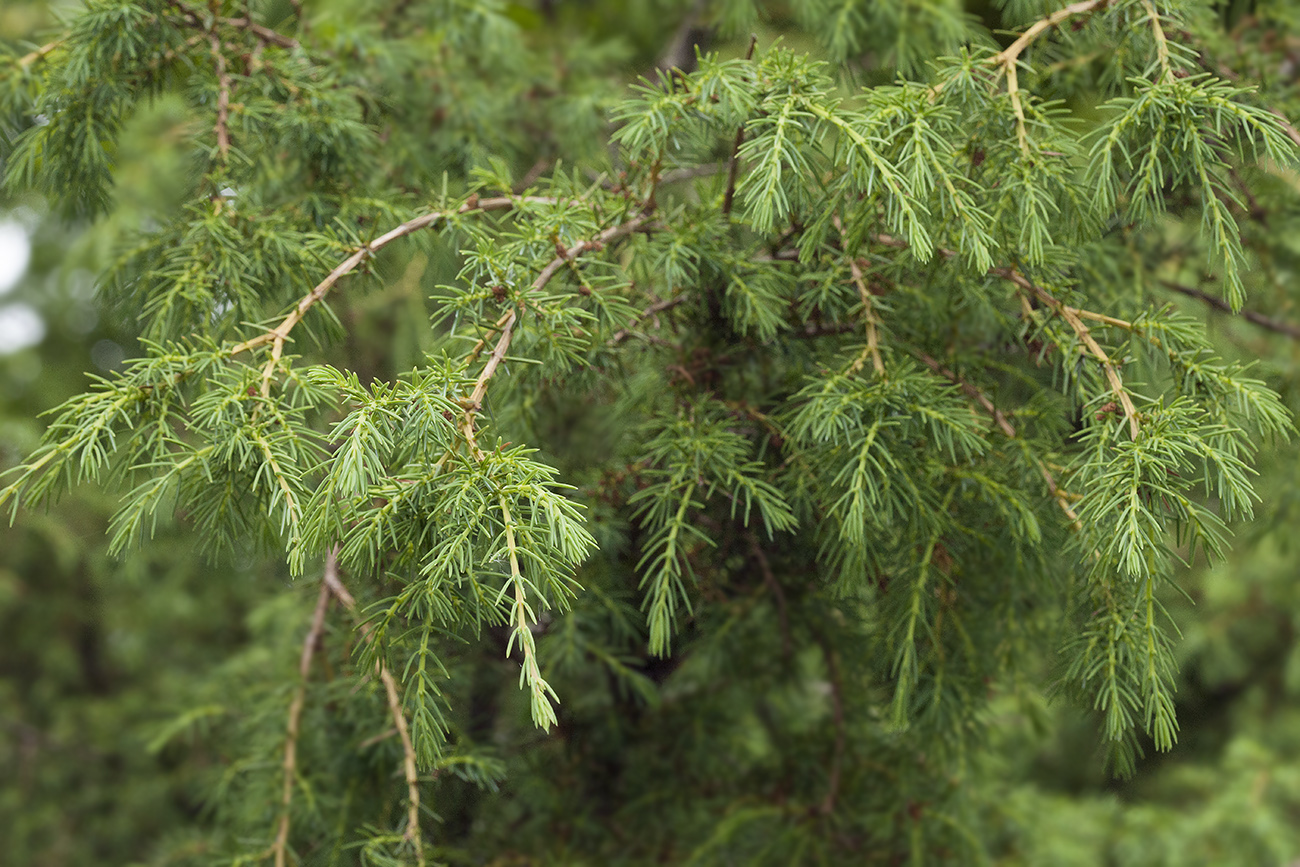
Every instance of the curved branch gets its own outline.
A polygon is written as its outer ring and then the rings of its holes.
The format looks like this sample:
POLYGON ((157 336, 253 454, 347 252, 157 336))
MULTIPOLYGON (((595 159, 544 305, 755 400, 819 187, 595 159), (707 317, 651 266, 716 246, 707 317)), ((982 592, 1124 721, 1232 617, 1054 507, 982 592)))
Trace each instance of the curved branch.
MULTIPOLYGON (((403 749, 403 768, 408 791, 408 817, 403 839, 415 845, 419 865, 424 865, 425 861, 422 842, 419 837, 419 811, 420 799, 415 751, 403 710, 396 681, 385 663, 381 661, 378 665, 378 672, 385 689, 389 710, 403 749)), ((357 616, 357 602, 339 578, 337 563, 337 545, 327 554, 323 585, 324 590, 334 595, 353 616, 357 616)), ((371 625, 361 620, 360 626, 363 636, 367 642, 373 641, 371 625)))
MULTIPOLYGON (((518 308, 509 310, 498 322, 500 333, 489 360, 477 378, 470 396, 462 403, 464 410, 461 428, 472 454, 481 460, 482 454, 477 445, 474 419, 479 410, 488 385, 508 351, 518 322, 518 308)), ((642 227, 648 220, 648 216, 640 215, 617 226, 604 230, 594 238, 580 242, 572 247, 558 252, 556 257, 542 269, 525 294, 535 294, 541 292, 559 270, 584 253, 602 249, 607 243, 631 233, 642 227)), ((471 353, 471 358, 476 357, 483 344, 481 340, 471 353)))
MULTIPOLYGON (((297 747, 307 683, 310 673, 311 660, 319 646, 331 593, 327 579, 322 583, 311 625, 303 644, 299 664, 300 681, 291 702, 286 730, 286 738, 283 762, 283 782, 281 798, 281 810, 275 839, 270 850, 275 867, 285 867, 289 832, 291 823, 290 810, 297 773, 297 747)), ((332 551, 326 562, 325 575, 329 575, 334 563, 332 551)))
POLYGON ((554 204, 557 200, 550 197, 517 197, 505 196, 483 199, 473 196, 456 209, 434 211, 409 220, 356 250, 331 271, 327 276, 299 301, 274 329, 231 347, 229 355, 233 356, 269 343, 272 347, 271 356, 264 369, 262 379, 262 395, 269 396, 270 384, 283 352, 284 344, 293 329, 313 306, 320 302, 341 278, 352 272, 364 261, 376 252, 394 241, 439 222, 450 216, 470 213, 510 209, 524 203, 554 204))

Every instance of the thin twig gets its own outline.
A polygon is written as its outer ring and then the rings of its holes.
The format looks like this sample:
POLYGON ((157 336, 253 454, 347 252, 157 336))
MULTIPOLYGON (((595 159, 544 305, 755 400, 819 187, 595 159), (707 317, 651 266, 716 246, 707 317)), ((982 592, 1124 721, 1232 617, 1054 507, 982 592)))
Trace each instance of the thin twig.
POLYGON ((745 534, 750 552, 758 566, 765 586, 770 590, 776 603, 778 621, 782 642, 782 657, 788 661, 792 657, 793 645, 784 590, 775 576, 768 560, 755 534, 750 530, 746 530, 745 534))
MULTIPOLYGON (((253 21, 249 17, 229 18, 223 18, 215 19, 220 23, 248 31, 265 44, 270 44, 287 49, 295 49, 300 47, 300 43, 295 39, 283 35, 270 28, 253 21)), ((305 24, 300 24, 301 29, 306 30, 305 24)), ((294 4, 300 14, 300 6, 294 4)))
POLYGON ((1137 411, 1130 396, 1124 386, 1117 367, 1092 336, 1090 330, 1080 316, 1081 311, 1064 304, 1042 287, 1030 281, 1013 268, 993 268, 990 273, 1008 280, 1025 292, 1031 294, 1060 316, 1071 328, 1080 342, 1102 366, 1108 382, 1122 408, 1129 425, 1131 438, 1136 439, 1139 431, 1137 411))
POLYGON ((1233 315, 1239 315, 1246 320, 1262 328, 1295 339, 1300 339, 1300 326, 1271 318, 1257 312, 1246 310, 1235 313, 1230 305, 1221 299, 1194 288, 1170 281, 1161 280, 1161 285, 1171 290, 1199 300, 1216 310, 1233 315))
MULTIPOLYGON (((415 752, 402 706, 397 684, 386 664, 382 660, 377 663, 379 677, 384 685, 391 717, 402 744, 404 773, 408 791, 408 821, 402 838, 415 846, 419 865, 424 865, 425 861, 419 829, 419 816, 420 794, 415 752)), ((352 615, 357 616, 357 602, 343 584, 337 572, 337 546, 327 553, 324 586, 352 615)), ((374 641, 370 623, 358 621, 364 638, 368 642, 374 641)))
POLYGON ((506 196, 483 199, 473 196, 457 209, 433 211, 408 221, 354 251, 296 304, 275 328, 232 347, 229 354, 233 356, 269 343, 273 350, 262 374, 262 395, 269 396, 271 381, 283 352, 284 343, 293 329, 311 308, 321 301, 340 279, 354 270, 371 255, 394 241, 439 222, 449 216, 477 212, 509 209, 525 203, 555 204, 556 199, 548 197, 518 197, 506 196))
POLYGON ((1030 153, 1027 136, 1025 116, 1018 84, 1017 65, 1020 54, 1045 31, 1076 15, 1085 14, 1105 7, 1111 0, 1083 0, 1065 7, 1036 22, 1003 51, 989 59, 990 64, 1000 67, 1006 76, 1008 93, 1016 119, 1018 143, 1023 154, 1028 157, 1030 153))
POLYGON ((842 685, 839 668, 834 649, 829 644, 823 636, 817 636, 816 640, 822 651, 827 664, 832 706, 832 717, 835 730, 835 738, 828 776, 827 792, 819 807, 819 811, 824 815, 830 815, 835 809, 840 784, 842 764, 847 738, 842 685))
POLYGON ((63 44, 67 37, 66 36, 48 43, 19 58, 18 65, 25 69, 45 57, 63 44))
POLYGON ((229 124, 229 107, 232 84, 220 38, 215 32, 209 32, 209 38, 218 84, 218 94, 216 108, 215 132, 220 160, 223 165, 227 163, 230 149, 229 124))
MULTIPOLYGON (((926 365, 958 386, 969 396, 976 400, 980 405, 992 418, 1008 439, 1018 439, 1018 432, 1007 418, 980 389, 943 366, 931 356, 925 353, 920 353, 920 358, 926 365)), ((1082 531, 1082 524, 1070 501, 1070 495, 1059 487, 1055 478, 1043 460, 1035 455, 1031 455, 1032 459, 1038 468, 1053 498, 1069 520, 1073 530, 1082 531)))
POLYGON ((661 312, 676 306, 685 300, 686 294, 678 294, 678 295, 652 303, 632 320, 627 327, 615 333, 608 341, 612 344, 620 343, 633 333, 630 329, 661 312))
MULTIPOLYGON (((464 410, 461 428, 470 451, 478 458, 483 457, 477 445, 475 430, 475 416, 480 409, 488 384, 496 372, 509 349, 518 319, 518 308, 509 310, 500 321, 500 336, 487 363, 477 378, 470 396, 462 403, 464 410)), ((594 238, 580 242, 561 252, 542 269, 525 294, 536 294, 542 291, 560 269, 565 267, 578 256, 588 252, 601 249, 608 243, 620 237, 630 234, 643 226, 648 218, 644 215, 635 217, 617 226, 604 230, 594 238)))
MULTIPOLYGON (((867 286, 856 256, 849 256, 850 272, 862 304, 865 323, 865 332, 867 343, 862 354, 854 361, 849 370, 850 375, 857 372, 865 362, 867 357, 871 358, 873 368, 877 376, 883 376, 885 368, 878 344, 878 319, 874 312, 873 297, 867 286)), ((835 216, 832 220, 843 241, 845 232, 839 217, 835 216)))
MULTIPOLYGON (((1139 428, 1136 408, 1124 387, 1117 367, 1091 335, 1091 331, 1081 319, 1086 318, 1096 319, 1132 331, 1132 323, 1065 305, 1040 286, 1030 281, 1012 267, 993 267, 986 272, 990 275, 1008 280, 1022 290, 1020 294, 1023 309, 1030 315, 1033 311, 1027 300, 1031 295, 1045 304, 1067 322, 1085 348, 1103 367, 1107 380, 1129 423, 1131 437, 1136 439, 1139 428)), ((885 234, 876 234, 872 239, 883 245, 903 249, 909 246, 907 242, 885 234)), ((955 251, 937 247, 935 251, 946 258, 956 258, 959 254, 955 251)))
POLYGON ((168 4, 181 13, 187 25, 203 30, 211 30, 208 21, 244 30, 252 34, 264 44, 271 44, 288 49, 296 49, 300 47, 300 43, 252 20, 251 17, 217 17, 205 20, 205 16, 178 0, 167 0, 168 4))
MULTIPOLYGON (((744 140, 744 125, 742 124, 737 128, 729 160, 727 182, 722 209, 723 215, 729 215, 732 209, 739 166, 739 152, 744 140)), ((757 34, 751 34, 750 42, 744 60, 752 60, 758 39, 757 34)))
MULTIPOLYGON (((291 701, 286 730, 286 738, 283 762, 283 782, 281 798, 281 809, 276 836, 271 848, 275 867, 285 867, 288 839, 290 828, 290 809, 297 776, 297 745, 300 732, 301 718, 312 658, 320 643, 331 592, 328 582, 323 580, 310 628, 302 646, 299 668, 300 682, 291 701)), ((326 561, 326 575, 330 569, 330 560, 326 561)))
POLYGON ((1158 12, 1150 0, 1142 0, 1142 5, 1148 16, 1152 27, 1153 37, 1156 43, 1157 57, 1161 70, 1161 80, 1168 79, 1172 74, 1170 64, 1170 58, 1167 39, 1162 26, 1158 12))
POLYGON ((977 401, 993 419, 996 424, 1009 439, 1015 439, 1017 435, 1016 430, 1006 417, 981 390, 942 365, 934 358, 927 353, 922 352, 919 357, 930 368, 959 387, 969 396, 977 401))

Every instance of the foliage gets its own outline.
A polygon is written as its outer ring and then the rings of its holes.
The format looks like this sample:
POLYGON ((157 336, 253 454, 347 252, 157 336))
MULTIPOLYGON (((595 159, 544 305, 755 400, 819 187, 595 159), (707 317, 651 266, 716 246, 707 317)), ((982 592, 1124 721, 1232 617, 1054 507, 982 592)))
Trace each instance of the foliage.
MULTIPOLYGON (((281 564, 293 587, 249 604, 246 640, 183 691, 147 746, 194 769, 205 812, 148 851, 156 863, 784 863, 1060 862, 1085 846, 1066 831, 1044 841, 1031 826, 1032 767, 1005 743, 1026 715, 1046 725, 1040 691, 1059 693, 1056 726, 1093 714, 1108 768, 1126 777, 1178 739, 1181 633, 1197 633, 1174 591, 1198 587, 1188 564, 1228 562, 1230 526, 1257 516, 1256 464, 1293 430, 1281 379, 1240 359, 1205 327, 1206 309, 1287 331, 1270 313, 1292 277, 1298 134, 1284 116, 1294 99, 1271 72, 1287 42, 1254 38, 1253 21, 1287 22, 1288 3, 1260 1, 1248 21, 1193 0, 1008 1, 977 16, 952 3, 629 4, 675 41, 708 27, 724 38, 771 25, 790 38, 737 41, 624 87, 619 65, 656 51, 607 39, 618 10, 474 1, 334 4, 92 0, 47 43, 0 59, 0 149, 8 195, 47 199, 114 253, 97 278, 103 306, 138 333, 138 354, 61 403, 36 446, 5 476, 0 502, 20 528, 60 496, 90 482, 120 492, 108 549, 130 563, 186 533, 213 564, 281 564), (141 129, 169 121, 170 188, 135 200, 125 185, 141 129)), ((1207 808, 1261 863, 1293 856, 1297 842, 1276 824, 1234 830, 1250 789, 1237 787, 1207 808)), ((1078 808, 1088 827, 1159 825, 1159 809, 1119 817, 1101 800, 1078 808)), ((1263 769, 1271 746, 1239 740, 1232 753, 1263 769)), ((1117 862, 1152 863, 1119 845, 1117 862)))

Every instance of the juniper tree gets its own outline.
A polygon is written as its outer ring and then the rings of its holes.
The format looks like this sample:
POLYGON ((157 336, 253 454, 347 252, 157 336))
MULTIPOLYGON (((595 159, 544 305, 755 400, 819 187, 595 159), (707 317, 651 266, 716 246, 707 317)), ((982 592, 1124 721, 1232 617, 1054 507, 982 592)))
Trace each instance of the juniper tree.
MULTIPOLYGON (((42 444, 4 479, 10 520, 86 481, 121 491, 110 547, 120 555, 178 523, 216 566, 255 550, 282 563, 296 588, 243 653, 155 738, 157 749, 195 730, 217 751, 201 845, 160 854, 171 862, 416 864, 522 858, 542 863, 971 861, 1008 851, 984 757, 996 697, 1033 701, 1046 688, 1095 718, 1109 768, 1130 774, 1142 749, 1175 746, 1176 631, 1162 604, 1182 562, 1224 556, 1229 525, 1253 515, 1255 454, 1291 433, 1290 412, 1251 366, 1221 354, 1204 323, 1224 310, 1261 322, 1293 271, 1284 229, 1294 221, 1296 133, 1280 82, 1264 79, 1210 3, 1153 1, 1007 2, 980 19, 947 2, 801 4, 701 3, 687 24, 712 28, 724 50, 621 86, 608 45, 548 41, 548 23, 496 2, 301 5, 94 0, 48 42, 5 58, 2 136, 7 190, 46 196, 78 221, 109 227, 121 253, 98 281, 103 305, 139 326, 138 354, 56 410, 42 444), (184 167, 170 208, 123 225, 119 137, 160 106, 179 115, 173 144, 184 167), (772 18, 819 40, 811 53, 743 34, 772 18), (1169 302, 1178 293, 1206 303, 1196 316, 1169 302)), ((1289 6, 1259 4, 1282 23, 1289 6)))

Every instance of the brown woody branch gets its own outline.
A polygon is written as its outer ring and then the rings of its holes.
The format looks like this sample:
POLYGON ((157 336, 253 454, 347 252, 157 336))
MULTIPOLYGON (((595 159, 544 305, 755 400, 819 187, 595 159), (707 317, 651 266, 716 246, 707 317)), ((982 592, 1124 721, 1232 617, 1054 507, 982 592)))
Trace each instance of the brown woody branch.
MULTIPOLYGON (((1086 351, 1102 365, 1108 382, 1129 423, 1131 437, 1136 438, 1138 433, 1138 418, 1136 408, 1124 386, 1117 367, 1092 336, 1089 328, 1082 320, 1086 318, 1131 330, 1132 324, 1123 320, 1063 304, 1042 287, 1030 281, 1012 267, 995 267, 988 270, 987 274, 1007 280, 1017 286, 1027 315, 1033 313, 1028 303, 1031 297, 1036 298, 1064 320, 1071 328, 1086 351)), ((907 242, 884 234, 877 234, 872 238, 882 245, 903 249, 909 246, 907 242)), ((959 255, 956 251, 936 247, 936 252, 948 259, 955 258, 959 255)))
POLYGON ((1026 128, 1026 119, 1018 86, 1017 67, 1019 55, 1043 33, 1076 15, 1086 14, 1104 8, 1111 0, 1083 0, 1065 7, 1036 22, 1003 51, 989 59, 990 64, 1000 67, 1006 75, 1008 93, 1016 119, 1018 142, 1023 153, 1027 156, 1029 152, 1026 128))
MULTIPOLYGON (((286 738, 283 762, 283 782, 281 798, 281 809, 276 836, 270 850, 275 867, 285 867, 290 823, 290 811, 293 793, 297 777, 297 745, 300 733, 301 719, 312 658, 319 646, 331 593, 328 583, 323 581, 309 630, 302 646, 299 665, 300 682, 291 701, 286 731, 286 738)), ((326 576, 331 568, 331 560, 326 560, 326 576)))
POLYGON ((1136 408, 1124 386, 1117 367, 1092 336, 1089 328, 1082 320, 1081 315, 1088 315, 1110 324, 1117 324, 1122 321, 1068 306, 1061 302, 1043 288, 1031 282, 1013 268, 993 268, 989 273, 1010 281, 1024 292, 1032 295, 1061 317, 1071 328, 1082 345, 1102 366, 1107 380, 1129 423, 1130 434, 1133 439, 1137 439, 1139 428, 1136 408))
MULTIPOLYGON (((865 324, 865 334, 867 343, 862 354, 854 361, 849 370, 850 375, 857 372, 870 356, 876 376, 883 376, 885 368, 878 344, 878 319, 874 311, 873 296, 866 284, 864 276, 856 257, 850 255, 849 260, 850 272, 862 305, 865 324)), ((840 218, 836 215, 832 220, 843 241, 845 232, 840 218)))
MULTIPOLYGON (((379 661, 378 672, 385 689, 391 717, 402 744, 404 773, 408 791, 408 812, 407 827, 402 838, 415 846, 419 865, 425 865, 422 842, 419 836, 419 816, 420 794, 415 752, 395 679, 384 662, 379 661)), ((339 577, 337 566, 337 546, 327 554, 324 587, 353 615, 357 615, 357 603, 339 577)), ((366 642, 374 641, 370 624, 363 621, 359 624, 366 642)))
POLYGON ((633 333, 631 329, 640 323, 655 316, 659 313, 676 306, 683 302, 686 297, 684 293, 652 303, 632 320, 627 328, 622 329, 610 337, 610 343, 615 344, 620 343, 633 333))
POLYGON ((224 165, 228 160, 230 146, 229 127, 229 108, 232 85, 220 39, 215 32, 209 32, 209 38, 218 84, 215 129, 220 160, 224 165))
POLYGON ((1268 317, 1255 311, 1245 310, 1235 313, 1229 304, 1221 299, 1194 288, 1173 282, 1161 280, 1161 285, 1168 289, 1199 300, 1216 310, 1233 315, 1239 315, 1246 320, 1262 328, 1295 339, 1300 339, 1300 326, 1268 317))
POLYGON ((357 249, 335 268, 305 296, 295 306, 274 329, 243 342, 231 348, 229 353, 233 356, 269 343, 272 347, 271 357, 264 368, 262 379, 262 395, 269 396, 270 384, 283 352, 283 347, 291 332, 311 308, 321 301, 341 278, 350 273, 376 252, 396 240, 437 223, 450 216, 480 211, 504 210, 526 203, 538 203, 553 204, 556 200, 549 197, 512 197, 506 196, 483 199, 474 196, 456 209, 435 211, 410 220, 357 249))
MULTIPOLYGON (((512 308, 498 322, 499 336, 487 363, 477 378, 471 394, 463 403, 464 409, 461 428, 468 446, 474 456, 481 459, 483 455, 476 444, 475 417, 480 409, 488 384, 496 372, 509 349, 518 320, 518 308, 512 308)), ((604 230, 594 238, 580 242, 569 248, 558 251, 557 256, 542 269, 525 294, 536 294, 542 291, 559 270, 567 266, 577 257, 587 252, 603 249, 606 244, 620 237, 630 234, 643 226, 649 218, 643 214, 617 226, 604 230)), ((472 355, 476 357, 480 347, 476 346, 472 355)))
MULTIPOLYGON (((1008 439, 1017 439, 1017 430, 1006 417, 979 388, 943 366, 931 356, 925 353, 920 353, 921 360, 930 368, 961 388, 963 392, 976 401, 992 418, 1008 439)), ((1082 524, 1070 501, 1070 495, 1059 487, 1054 476, 1042 460, 1035 456, 1034 460, 1051 494, 1076 531, 1083 529, 1082 524)))
POLYGON ((50 42, 32 51, 18 59, 18 65, 24 69, 43 59, 63 44, 67 37, 66 36, 50 42))

